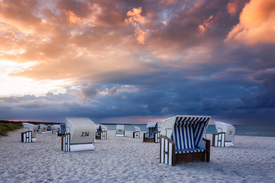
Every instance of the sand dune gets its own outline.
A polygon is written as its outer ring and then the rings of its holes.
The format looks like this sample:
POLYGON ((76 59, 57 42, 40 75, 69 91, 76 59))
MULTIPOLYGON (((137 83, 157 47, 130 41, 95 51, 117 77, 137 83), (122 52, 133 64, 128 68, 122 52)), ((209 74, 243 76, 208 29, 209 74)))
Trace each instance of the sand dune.
MULTIPOLYGON (((132 139, 132 132, 126 130, 126 137, 115 137, 115 131, 108 131, 108 140, 103 141, 99 140, 96 141, 94 151, 77 152, 65 152, 61 151, 61 138, 48 132, 45 134, 38 134, 37 142, 33 143, 20 143, 20 134, 25 130, 21 129, 13 132, 9 132, 9 137, 0 137, 0 182, 275 182, 275 137, 265 137, 235 136, 235 147, 225 148, 211 147, 211 159, 209 163, 204 162, 198 163, 178 164, 173 167, 159 163, 159 144, 153 143, 143 143, 141 139, 132 139)), ((206 137, 211 138, 210 134, 206 137)))

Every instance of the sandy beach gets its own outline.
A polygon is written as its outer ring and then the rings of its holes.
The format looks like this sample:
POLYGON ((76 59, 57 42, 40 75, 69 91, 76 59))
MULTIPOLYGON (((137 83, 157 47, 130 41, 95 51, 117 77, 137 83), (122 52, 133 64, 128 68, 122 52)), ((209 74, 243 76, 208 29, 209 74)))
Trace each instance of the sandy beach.
MULTIPOLYGON (((87 182, 275 182, 275 137, 235 136, 235 147, 225 148, 220 148, 211 146, 211 158, 209 163, 203 162, 198 163, 178 164, 175 166, 170 166, 159 163, 159 153, 160 147, 158 143, 143 143, 142 138, 133 140, 131 131, 126 131, 126 137, 115 137, 115 131, 108 130, 108 140, 97 140, 95 144, 95 150, 82 152, 65 152, 61 151, 61 139, 49 131, 45 134, 38 134, 37 139, 38 141, 34 143, 21 143, 20 135, 25 129, 9 132, 8 137, 0 137, 0 182, 87 182)), ((208 134, 207 138, 212 138, 208 134)))

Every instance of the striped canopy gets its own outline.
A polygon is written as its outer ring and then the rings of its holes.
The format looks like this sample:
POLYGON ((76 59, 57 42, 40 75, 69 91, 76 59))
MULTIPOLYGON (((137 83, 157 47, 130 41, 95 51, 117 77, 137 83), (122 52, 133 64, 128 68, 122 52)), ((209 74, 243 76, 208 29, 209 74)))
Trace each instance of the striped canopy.
POLYGON ((157 123, 159 122, 149 122, 146 127, 148 128, 152 128, 157 127, 157 123))
POLYGON ((210 120, 210 116, 183 116, 179 115, 168 119, 163 122, 163 128, 172 130, 170 134, 172 135, 168 138, 171 138, 176 144, 176 149, 190 149, 195 148, 199 146, 202 140, 203 134, 205 131, 207 127, 210 120))

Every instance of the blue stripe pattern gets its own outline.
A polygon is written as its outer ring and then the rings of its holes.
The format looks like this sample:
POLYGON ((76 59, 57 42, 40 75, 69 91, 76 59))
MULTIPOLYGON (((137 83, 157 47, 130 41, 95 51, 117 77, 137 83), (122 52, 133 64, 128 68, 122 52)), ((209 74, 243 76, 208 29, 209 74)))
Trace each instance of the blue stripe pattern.
POLYGON ((179 149, 175 150, 175 154, 179 154, 190 153, 201 152, 205 152, 205 150, 203 149, 198 148, 194 148, 192 149, 179 149))
POLYGON ((174 132, 171 137, 171 140, 175 142, 176 148, 176 154, 195 152, 204 152, 204 150, 202 149, 197 148, 201 142, 203 134, 208 125, 210 118, 211 117, 177 117, 174 126, 174 132))

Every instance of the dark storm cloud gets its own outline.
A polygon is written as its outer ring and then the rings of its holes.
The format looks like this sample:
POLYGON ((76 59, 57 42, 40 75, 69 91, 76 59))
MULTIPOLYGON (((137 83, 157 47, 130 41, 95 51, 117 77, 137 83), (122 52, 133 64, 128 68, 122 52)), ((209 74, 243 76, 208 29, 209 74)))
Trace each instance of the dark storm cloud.
MULTIPOLYGON (((249 35, 253 37, 254 29, 246 21, 247 11, 243 12, 253 1, 226 0, 202 1, 84 1, 62 0, 41 4, 29 1, 31 5, 25 4, 21 0, 17 3, 5 2, 5 6, 1 11, 2 21, 6 23, 2 32, 6 37, 0 39, 1 44, 8 44, 10 48, 17 49, 21 48, 26 51, 21 55, 15 56, 0 55, 2 59, 15 60, 19 62, 38 61, 38 63, 21 72, 9 74, 13 76, 27 77, 38 81, 45 80, 70 80, 73 86, 67 86, 67 94, 54 94, 50 92, 40 97, 32 95, 4 97, 0 98, 0 112, 3 119, 34 119, 62 121, 67 117, 88 117, 98 122, 106 118, 113 118, 139 116, 145 117, 162 118, 180 114, 193 115, 209 115, 214 119, 224 120, 236 124, 255 124, 264 118, 265 124, 274 124, 275 110, 275 45, 258 37, 253 44, 248 41, 248 36, 241 40, 239 35, 245 30, 249 31, 249 35), (18 17, 7 11, 13 8, 18 11, 18 17), (37 16, 36 7, 41 9, 42 16, 37 16), (17 25, 13 35, 11 29, 13 23, 17 25), (9 43, 11 39, 15 39, 14 44, 9 43), (18 34, 23 34, 23 40, 18 34), (22 2, 24 6, 20 9, 22 2)), ((266 31, 265 26, 260 24, 261 31, 266 31)))

